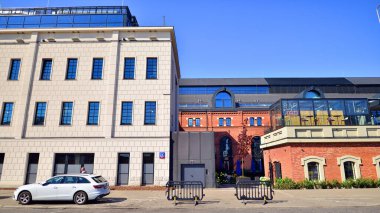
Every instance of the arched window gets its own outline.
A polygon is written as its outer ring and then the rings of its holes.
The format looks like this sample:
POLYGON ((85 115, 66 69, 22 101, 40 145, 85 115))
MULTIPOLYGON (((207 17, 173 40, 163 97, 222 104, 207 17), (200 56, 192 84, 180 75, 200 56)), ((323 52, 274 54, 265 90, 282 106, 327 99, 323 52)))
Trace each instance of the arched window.
POLYGON ((377 173, 378 178, 380 179, 380 155, 379 155, 375 157, 373 157, 373 164, 375 165, 377 173))
POLYGON ((226 108, 232 107, 232 99, 231 95, 227 92, 219 92, 215 97, 215 107, 218 108, 226 108))
POLYGON ((262 119, 263 118, 259 117, 257 119, 257 126, 262 126, 262 119))
POLYGON ((339 158, 337 158, 337 162, 340 167, 341 173, 342 181, 349 179, 356 179, 361 178, 360 165, 362 164, 361 162, 361 158, 353 156, 347 155, 339 158))
POLYGON ((231 139, 227 137, 223 137, 221 140, 220 145, 220 154, 221 158, 220 163, 221 164, 220 168, 225 172, 232 172, 233 170, 233 161, 232 150, 232 146, 231 139))
POLYGON ((306 93, 304 96, 304 98, 310 99, 310 98, 312 99, 321 98, 321 94, 317 91, 315 90, 311 90, 307 92, 306 93))
POLYGON ((226 126, 231 126, 231 118, 226 118, 226 126))
POLYGON ((249 121, 250 125, 250 126, 254 126, 254 117, 250 117, 249 121))
POLYGON ((319 173, 319 164, 316 162, 309 162, 308 164, 307 162, 308 172, 308 179, 311 180, 316 181, 320 180, 319 173))
POLYGON ((356 179, 355 174, 355 163, 351 161, 348 161, 344 162, 344 171, 346 181, 348 179, 356 179))

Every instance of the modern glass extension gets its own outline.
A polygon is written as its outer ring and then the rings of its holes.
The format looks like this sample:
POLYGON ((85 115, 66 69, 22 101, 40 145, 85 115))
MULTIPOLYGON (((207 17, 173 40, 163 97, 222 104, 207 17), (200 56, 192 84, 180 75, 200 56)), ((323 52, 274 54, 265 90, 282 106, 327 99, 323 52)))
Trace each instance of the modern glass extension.
POLYGON ((270 109, 271 122, 274 130, 286 126, 344 126, 367 125, 378 125, 376 118, 370 112, 367 99, 281 99, 281 100, 272 105, 270 109))
POLYGON ((98 6, 94 7, 60 7, 38 8, 8 8, 0 9, 0 29, 31 28, 60 28, 95 27, 115 27, 138 26, 138 23, 135 16, 132 16, 128 7, 126 6, 98 6))

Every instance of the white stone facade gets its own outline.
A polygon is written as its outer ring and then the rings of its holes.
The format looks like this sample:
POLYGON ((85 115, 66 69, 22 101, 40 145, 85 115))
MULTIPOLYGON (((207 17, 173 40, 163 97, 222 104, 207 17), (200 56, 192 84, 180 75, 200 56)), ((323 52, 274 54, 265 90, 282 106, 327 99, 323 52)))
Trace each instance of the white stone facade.
POLYGON ((172 27, 124 27, 120 28, 39 29, 0 30, 0 112, 3 112, 3 102, 14 102, 12 121, 10 126, 0 125, 0 152, 5 154, 0 186, 17 186, 25 183, 28 153, 40 153, 36 182, 42 181, 52 176, 54 168, 54 153, 94 153, 94 173, 103 175, 112 185, 116 183, 118 153, 130 153, 129 185, 142 185, 142 153, 154 153, 154 185, 164 185, 169 178, 170 133, 178 130, 177 101, 178 80, 180 73, 174 30, 172 27), (100 101, 99 125, 93 126, 87 125, 88 101, 100 101), (120 125, 122 101, 133 101, 132 125, 120 125), (156 125, 144 125, 145 101, 156 101, 156 125), (72 125, 65 126, 60 125, 62 102, 73 101, 72 125), (33 125, 36 102, 47 102, 45 126, 33 125), (125 57, 135 57, 135 78, 131 80, 123 80, 124 62, 125 57), (148 56, 158 58, 157 79, 146 79, 146 64, 148 56), (103 58, 103 73, 102 80, 91 80, 93 58, 103 58), (76 80, 65 80, 68 58, 78 58, 76 80), (8 80, 11 59, 21 59, 21 66, 18 81, 8 80), (40 80, 43 59, 52 59, 51 80, 45 81, 40 80), (159 159, 159 152, 165 152, 165 159, 159 159), (79 37, 79 42, 73 40, 79 37))

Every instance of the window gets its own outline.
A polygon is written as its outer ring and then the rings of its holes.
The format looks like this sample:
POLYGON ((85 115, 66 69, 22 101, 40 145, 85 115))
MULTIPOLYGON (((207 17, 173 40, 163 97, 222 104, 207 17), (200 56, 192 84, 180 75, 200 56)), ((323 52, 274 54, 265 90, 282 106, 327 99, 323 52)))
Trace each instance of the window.
POLYGON ((4 161, 5 154, 4 153, 0 153, 0 179, 1 181, 2 172, 4 161))
POLYGON ((98 125, 99 121, 99 109, 100 105, 99 102, 89 102, 88 111, 88 116, 87 125, 98 125))
POLYGON ((55 154, 55 158, 54 171, 53 175, 72 174, 76 174, 80 173, 82 165, 85 169, 86 173, 92 174, 93 172, 94 160, 94 154, 92 153, 79 154, 75 153, 71 153, 69 154, 55 154))
POLYGON ((125 58, 124 63, 124 79, 134 79, 135 65, 135 58, 125 58))
POLYGON ((3 110, 1 120, 1 125, 10 125, 11 123, 13 111, 13 103, 9 102, 11 103, 4 103, 3 106, 3 110))
POLYGON ((36 180, 38 168, 39 157, 39 153, 29 153, 28 160, 28 165, 27 169, 26 178, 25 184, 29 184, 36 183, 36 180))
POLYGON ((279 162, 274 162, 275 172, 275 178, 282 178, 282 174, 281 163, 279 162))
POLYGON ((254 126, 254 117, 250 117, 249 121, 250 125, 250 126, 254 126))
POLYGON ((64 176, 57 176, 59 177, 54 177, 46 181, 47 184, 62 184, 64 180, 64 176))
POLYGON ((43 125, 45 124, 45 120, 46 106, 47 105, 46 102, 37 102, 36 105, 34 120, 34 125, 43 125))
POLYGON ((67 63, 66 80, 74 80, 76 79, 77 65, 77 59, 68 59, 67 63))
POLYGON ((320 180, 319 175, 319 164, 316 162, 310 162, 307 164, 308 170, 308 179, 313 181, 317 181, 320 180))
POLYGON ((218 125, 220 126, 224 126, 224 118, 219 118, 219 122, 218 125))
POLYGON ((52 63, 52 59, 43 59, 42 68, 40 79, 41 80, 50 80, 51 78, 52 63))
POLYGON ((102 79, 103 63, 103 59, 101 58, 94 58, 93 60, 92 75, 92 79, 94 80, 98 80, 102 79))
POLYGON ((193 125, 193 120, 194 119, 190 118, 188 120, 188 127, 192 127, 193 125))
POLYGON ((150 185, 154 183, 154 153, 143 153, 143 159, 142 184, 145 185, 150 185))
POLYGON ((63 102, 62 105, 61 115, 61 119, 60 124, 63 125, 71 125, 72 123, 72 116, 73 106, 73 102, 63 102))
POLYGON ((230 94, 226 92, 219 92, 215 97, 215 107, 217 108, 232 107, 232 99, 230 94))
POLYGON ((263 118, 259 117, 257 119, 257 126, 262 126, 262 119, 263 118))
POLYGON ((20 59, 12 59, 11 62, 10 70, 8 80, 18 80, 19 76, 19 73, 21 61, 20 59))
POLYGON ((117 185, 128 185, 129 179, 129 168, 130 154, 128 153, 119 153, 118 156, 118 170, 117 185))
POLYGON ((156 102, 145 102, 145 115, 144 124, 147 125, 152 125, 156 124, 156 102))
POLYGON ((231 118, 226 118, 226 126, 231 126, 231 118))
POLYGON ((121 119, 121 125, 132 125, 132 117, 133 107, 133 103, 131 102, 122 102, 121 119))
POLYGON ((147 64, 146 75, 146 79, 157 79, 157 58, 147 58, 147 64))
POLYGON ((78 181, 78 177, 70 176, 65 176, 65 178, 63 182, 65 184, 71 184, 79 182, 78 181))
POLYGON ((356 179, 361 178, 360 165, 362 164, 361 162, 361 158, 352 156, 351 155, 347 155, 342 157, 337 158, 338 165, 340 166, 342 181, 344 181, 348 179, 356 179))
POLYGON ((81 177, 78 177, 78 183, 90 183, 90 181, 85 178, 81 177))
POLYGON ((220 142, 220 163, 221 161, 220 169, 225 172, 230 172, 234 170, 233 155, 233 151, 232 142, 230 138, 226 136, 222 138, 220 142))
POLYGON ((200 127, 200 118, 196 118, 195 121, 195 125, 196 127, 200 127))
POLYGON ((346 181, 348 179, 356 179, 355 176, 355 166, 354 168, 355 163, 351 161, 348 161, 344 162, 344 172, 346 181))
POLYGON ((311 90, 307 92, 306 93, 304 97, 305 98, 321 98, 321 94, 317 91, 313 90, 311 90))

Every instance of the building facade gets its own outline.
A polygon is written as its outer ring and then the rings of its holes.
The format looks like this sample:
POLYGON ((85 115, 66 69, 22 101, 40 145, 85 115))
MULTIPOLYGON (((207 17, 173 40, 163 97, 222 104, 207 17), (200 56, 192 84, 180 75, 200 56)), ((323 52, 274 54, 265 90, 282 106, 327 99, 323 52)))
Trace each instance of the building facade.
POLYGON ((246 157, 244 165, 247 174, 254 176, 272 176, 276 178, 290 177, 296 180, 311 179, 323 180, 328 179, 344 180, 348 178, 355 178, 364 177, 375 178, 379 177, 380 134, 379 130, 380 112, 379 97, 380 89, 379 78, 254 78, 252 79, 181 79, 179 91, 179 115, 180 127, 182 131, 194 132, 213 131, 215 147, 215 166, 217 171, 233 173, 241 169, 241 160, 236 150, 238 137, 242 130, 242 125, 247 125, 248 135, 253 136, 250 156, 246 157), (269 174, 269 167, 273 167, 274 174, 269 174))
POLYGON ((0 33, 0 71, 0 109, 1 113, 0 138, 0 186, 12 186, 43 181, 53 175, 67 173, 79 173, 82 166, 90 173, 102 174, 113 185, 164 185, 170 178, 170 159, 171 133, 177 130, 177 82, 180 77, 180 73, 175 36, 173 27, 138 27, 137 21, 130 13, 127 7, 81 7, 70 8, 2 9, 0 13, 1 26, 0 33))

